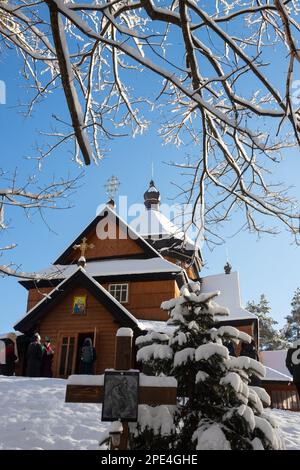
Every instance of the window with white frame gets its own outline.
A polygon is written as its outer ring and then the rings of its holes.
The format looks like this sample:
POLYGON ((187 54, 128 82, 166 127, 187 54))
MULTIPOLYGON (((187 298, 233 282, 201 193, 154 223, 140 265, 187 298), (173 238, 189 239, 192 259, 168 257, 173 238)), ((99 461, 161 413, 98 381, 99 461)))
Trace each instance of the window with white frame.
POLYGON ((114 297, 121 303, 127 303, 128 301, 128 288, 129 288, 128 284, 110 284, 109 287, 109 293, 114 297))

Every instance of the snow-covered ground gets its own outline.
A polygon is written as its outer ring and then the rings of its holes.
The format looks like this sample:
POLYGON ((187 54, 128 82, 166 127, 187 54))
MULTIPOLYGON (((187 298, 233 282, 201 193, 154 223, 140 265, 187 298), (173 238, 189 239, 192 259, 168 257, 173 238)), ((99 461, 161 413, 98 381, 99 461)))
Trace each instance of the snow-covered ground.
POLYGON ((277 423, 285 442, 285 446, 287 450, 300 450, 300 412, 285 411, 277 409, 273 409, 269 411, 274 418, 276 419, 277 423))
MULTIPOLYGON (((15 377, 7 378, 0 375, 0 450, 9 449, 86 449, 99 449, 98 443, 110 423, 101 423, 101 406, 92 404, 66 404, 64 401, 66 381, 58 379, 34 379, 15 377)), ((300 413, 277 410, 268 410, 276 419, 285 441, 286 449, 300 449, 300 413)))
POLYGON ((6 378, 0 375, 0 449, 44 449, 55 450, 88 449, 92 450, 99 449, 98 443, 102 433, 108 427, 108 423, 101 423, 101 406, 92 404, 68 404, 64 402, 65 397, 66 381, 59 379, 35 379, 15 377, 6 378))

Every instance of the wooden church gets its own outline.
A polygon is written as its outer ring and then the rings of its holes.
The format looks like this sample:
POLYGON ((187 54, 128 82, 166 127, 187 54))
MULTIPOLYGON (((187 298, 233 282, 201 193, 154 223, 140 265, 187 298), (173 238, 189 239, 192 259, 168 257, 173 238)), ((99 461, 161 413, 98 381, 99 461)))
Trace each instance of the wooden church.
MULTIPOLYGON (((48 269, 36 273, 36 280, 23 280, 19 282, 28 290, 27 313, 13 327, 20 332, 28 339, 38 331, 43 339, 48 335, 55 350, 53 366, 54 377, 63 378, 79 372, 80 352, 85 338, 91 337, 97 352, 95 373, 103 373, 104 369, 113 367, 116 330, 120 327, 131 327, 136 337, 150 330, 164 331, 166 327, 167 313, 160 309, 162 301, 178 296, 180 287, 190 279, 202 281, 202 291, 221 290, 222 294, 218 302, 230 308, 230 317, 219 319, 224 323, 234 325, 249 334, 257 340, 258 332, 258 323, 256 317, 242 308, 239 293, 239 284, 237 273, 228 272, 220 275, 201 278, 200 274, 203 263, 199 247, 160 212, 160 194, 152 180, 144 196, 145 211, 130 226, 121 219, 115 210, 113 201, 109 202, 48 269)), ((24 374, 25 363, 18 373, 24 374)))

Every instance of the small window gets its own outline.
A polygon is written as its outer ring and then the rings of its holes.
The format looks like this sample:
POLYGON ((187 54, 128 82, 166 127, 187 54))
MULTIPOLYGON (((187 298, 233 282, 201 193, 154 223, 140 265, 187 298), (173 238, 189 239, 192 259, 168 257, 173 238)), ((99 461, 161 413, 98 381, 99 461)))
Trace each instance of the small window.
POLYGON ((109 287, 109 293, 114 297, 121 303, 127 303, 128 301, 128 284, 110 284, 109 287))

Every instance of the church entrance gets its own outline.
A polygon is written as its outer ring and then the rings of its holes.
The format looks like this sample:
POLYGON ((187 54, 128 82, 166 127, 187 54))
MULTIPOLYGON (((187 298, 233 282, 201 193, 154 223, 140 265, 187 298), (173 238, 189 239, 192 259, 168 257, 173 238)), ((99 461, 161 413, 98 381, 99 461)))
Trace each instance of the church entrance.
POLYGON ((75 368, 75 374, 79 374, 80 368, 80 364, 81 350, 84 342, 86 338, 91 338, 93 345, 94 343, 94 333, 92 332, 88 333, 80 333, 78 334, 77 349, 76 359, 75 368))
POLYGON ((76 333, 69 335, 61 334, 60 346, 59 350, 60 350, 59 362, 58 375, 60 377, 66 378, 70 375, 79 373, 80 360, 81 350, 85 339, 90 337, 94 344, 95 332, 87 332, 85 333, 76 333))

